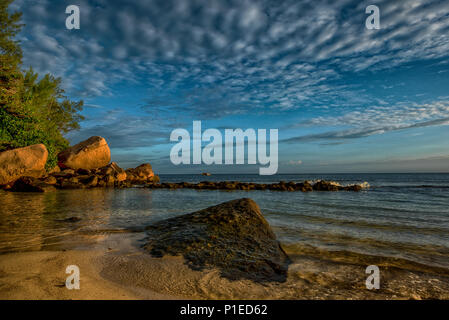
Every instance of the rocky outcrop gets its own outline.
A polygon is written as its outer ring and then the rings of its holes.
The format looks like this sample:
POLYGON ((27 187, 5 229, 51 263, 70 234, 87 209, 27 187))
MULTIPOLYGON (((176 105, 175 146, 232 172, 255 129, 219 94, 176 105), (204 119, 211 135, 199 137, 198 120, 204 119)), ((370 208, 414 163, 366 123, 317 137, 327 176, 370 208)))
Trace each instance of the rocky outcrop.
POLYGON ((253 200, 245 198, 224 203, 200 211, 159 222, 146 228, 148 236, 144 248, 153 256, 160 257, 167 255, 182 255, 190 268, 198 270, 209 267, 216 267, 220 269, 222 276, 231 279, 249 279, 262 282, 271 281, 282 282, 286 280, 289 261, 287 254, 283 251, 272 230, 260 211, 259 207, 253 200))
POLYGON ((11 183, 2 187, 3 189, 13 191, 40 192, 56 189, 86 189, 100 187, 129 188, 136 184, 146 184, 159 182, 158 178, 152 171, 148 173, 148 168, 152 168, 149 164, 138 167, 138 174, 133 182, 127 180, 128 174, 114 162, 96 169, 87 169, 83 168, 75 169, 68 168, 60 170, 53 170, 43 175, 38 179, 30 180, 31 176, 22 181, 18 181, 17 185, 13 189, 11 183))
POLYGON ((332 181, 328 181, 320 180, 321 181, 317 181, 313 186, 313 190, 318 191, 337 191, 342 190, 343 187, 338 183, 332 181))
POLYGON ((113 177, 115 181, 119 182, 127 180, 127 173, 114 162, 112 162, 112 163, 96 171, 99 173, 104 176, 109 175, 113 177))
POLYGON ((24 176, 39 177, 45 174, 45 165, 47 160, 48 154, 46 147, 42 144, 38 144, 30 146, 6 151, 0 153, 0 185, 5 185, 13 182, 19 178, 24 176))
POLYGON ((143 164, 135 168, 131 168, 126 170, 127 178, 126 178, 130 183, 137 184, 141 184, 159 182, 159 177, 155 176, 153 171, 151 165, 147 163, 148 164, 143 164))
POLYGON ((60 168, 83 169, 97 169, 106 166, 110 163, 111 157, 109 146, 104 138, 98 136, 94 136, 65 150, 58 154, 58 164, 60 168))
POLYGON ((343 186, 337 182, 331 181, 318 180, 313 186, 313 190, 318 191, 353 191, 357 192, 363 190, 363 189, 367 189, 371 186, 366 182, 364 182, 360 184, 355 184, 344 186, 343 186))
POLYGON ((58 165, 46 172, 45 167, 48 155, 47 149, 42 144, 6 151, 0 153, 0 188, 5 190, 18 191, 28 191, 43 192, 43 189, 78 189, 100 187, 115 187, 119 188, 158 183, 160 178, 155 175, 150 164, 143 164, 135 168, 125 170, 121 168, 114 162, 110 163, 111 155, 108 145, 105 139, 97 135, 67 149, 58 154, 58 165), (28 177, 17 182, 16 186, 12 189, 13 183, 22 177, 28 177), (41 178, 38 180, 33 180, 29 178, 41 178))
POLYGON ((259 190, 286 191, 290 192, 299 191, 303 192, 320 191, 353 191, 357 192, 370 187, 369 184, 365 182, 361 184, 356 184, 344 186, 334 182, 329 182, 320 180, 313 184, 309 181, 305 181, 300 183, 292 182, 287 182, 281 181, 277 183, 266 184, 229 181, 214 182, 212 181, 204 181, 197 183, 180 182, 176 183, 151 183, 146 185, 147 188, 151 188, 180 189, 184 188, 206 190, 246 190, 244 191, 259 190))
POLYGON ((56 190, 54 186, 53 185, 32 177, 22 177, 15 181, 10 190, 10 191, 19 192, 38 192, 42 193, 45 192, 54 191, 56 190))
POLYGON ((54 181, 50 178, 56 178, 56 188, 65 189, 80 189, 100 187, 115 187, 120 188, 127 187, 131 187, 131 183, 126 181, 127 173, 115 163, 112 162, 112 163, 100 168, 94 169, 79 169, 75 170, 71 169, 65 169, 59 172, 49 174, 45 181, 54 181))

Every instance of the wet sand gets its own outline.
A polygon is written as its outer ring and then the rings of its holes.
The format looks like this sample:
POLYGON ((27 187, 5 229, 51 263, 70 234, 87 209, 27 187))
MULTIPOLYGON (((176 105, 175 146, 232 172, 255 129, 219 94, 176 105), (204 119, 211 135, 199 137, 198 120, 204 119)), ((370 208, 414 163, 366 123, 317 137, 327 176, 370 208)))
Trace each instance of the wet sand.
MULTIPOLYGON (((131 249, 129 254, 133 254, 134 247, 130 245, 131 236, 122 237, 112 236, 106 238, 89 248, 53 250, 49 251, 36 251, 0 254, 0 299, 12 299, 65 300, 105 300, 154 299, 175 299, 176 297, 134 287, 132 283, 123 283, 111 281, 101 275, 103 271, 109 269, 110 259, 105 258, 109 255, 114 254, 114 247, 121 252, 127 248, 131 249), (80 290, 68 290, 65 285, 66 278, 70 275, 65 273, 66 267, 70 265, 77 265, 80 270, 80 290)), ((127 272, 126 269, 120 269, 121 273, 127 272)))
POLYGON ((153 258, 138 247, 135 242, 143 235, 133 234, 114 234, 90 248, 64 250, 12 253, 0 255, 0 299, 449 299, 449 276, 419 269, 407 270, 388 262, 379 265, 381 272, 381 289, 373 291, 365 289, 365 275, 366 261, 354 262, 349 259, 311 255, 307 253, 292 256, 293 262, 290 266, 287 281, 283 283, 258 283, 248 280, 231 281, 220 276, 219 269, 195 271, 186 266, 182 257, 153 258), (69 265, 77 265, 80 269, 80 290, 68 290, 65 286, 65 268, 69 265))

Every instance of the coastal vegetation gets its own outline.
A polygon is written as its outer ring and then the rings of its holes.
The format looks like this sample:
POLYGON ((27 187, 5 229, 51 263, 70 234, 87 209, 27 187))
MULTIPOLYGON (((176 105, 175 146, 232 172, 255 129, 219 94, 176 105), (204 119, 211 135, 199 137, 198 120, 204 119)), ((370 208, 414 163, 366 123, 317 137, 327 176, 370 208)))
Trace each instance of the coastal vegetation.
POLYGON ((57 162, 57 154, 69 146, 68 141, 64 138, 64 134, 79 128, 79 123, 84 117, 80 114, 84 101, 72 101, 66 96, 62 86, 62 79, 57 78, 50 74, 41 76, 30 67, 28 70, 23 70, 22 53, 20 43, 16 38, 22 27, 20 12, 11 12, 7 9, 13 0, 7 0, 0 3, 0 125, 0 151, 38 144, 44 144, 48 151, 48 159, 46 163, 46 170, 53 168, 57 162))

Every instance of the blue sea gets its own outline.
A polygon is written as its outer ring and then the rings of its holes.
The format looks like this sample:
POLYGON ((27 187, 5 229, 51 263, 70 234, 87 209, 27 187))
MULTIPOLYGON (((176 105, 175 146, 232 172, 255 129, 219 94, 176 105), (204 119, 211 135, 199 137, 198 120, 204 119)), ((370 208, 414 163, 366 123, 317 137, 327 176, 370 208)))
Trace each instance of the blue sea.
POLYGON ((369 256, 390 258, 431 267, 449 269, 449 174, 445 173, 429 174, 291 174, 270 176, 248 175, 213 175, 209 177, 198 175, 160 175, 162 182, 238 181, 266 183, 283 181, 330 180, 345 184, 368 182, 371 188, 360 192, 323 192, 231 191, 182 189, 177 190, 137 188, 120 189, 64 190, 42 194, 0 192, 0 253, 34 250, 48 250, 70 246, 85 245, 89 235, 106 235, 110 233, 142 232, 143 227, 163 219, 191 212, 237 198, 251 198, 256 202, 282 244, 290 254, 318 252, 322 255, 343 252, 352 257, 369 256))

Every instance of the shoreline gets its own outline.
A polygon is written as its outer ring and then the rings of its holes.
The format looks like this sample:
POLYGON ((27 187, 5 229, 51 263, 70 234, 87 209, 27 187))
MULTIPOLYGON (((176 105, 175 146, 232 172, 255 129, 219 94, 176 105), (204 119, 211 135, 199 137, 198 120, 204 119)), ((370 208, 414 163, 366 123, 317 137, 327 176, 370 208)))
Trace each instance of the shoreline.
POLYGON ((387 263, 379 265, 382 273, 381 282, 381 289, 372 291, 365 288, 365 265, 323 255, 295 254, 291 256, 293 261, 289 268, 287 280, 283 283, 268 283, 262 284, 247 280, 232 281, 222 277, 218 269, 212 268, 201 271, 196 271, 189 268, 181 256, 152 257, 136 245, 142 234, 110 234, 104 239, 89 248, 51 251, 34 251, 2 254, 0 261, 0 299, 42 299, 59 300, 110 299, 114 300, 141 299, 190 299, 194 300, 211 299, 333 299, 341 300, 352 299, 449 299, 449 276, 425 272, 402 269, 387 263), (80 267, 80 290, 68 290, 65 286, 65 267, 74 264, 80 267))
POLYGON ((19 252, 0 254, 0 299, 5 300, 126 300, 147 299, 156 300, 179 299, 179 297, 159 293, 149 290, 144 290, 128 284, 123 284, 118 281, 113 281, 102 275, 113 263, 106 257, 116 251, 120 251, 122 256, 133 255, 132 251, 127 253, 122 250, 134 249, 130 244, 133 240, 132 236, 116 236, 112 235, 87 248, 19 252), (75 265, 79 267, 80 273, 80 290, 70 290, 65 287, 66 278, 70 275, 65 273, 66 267, 70 265, 75 265), (27 266, 25 272, 23 266, 27 266))

